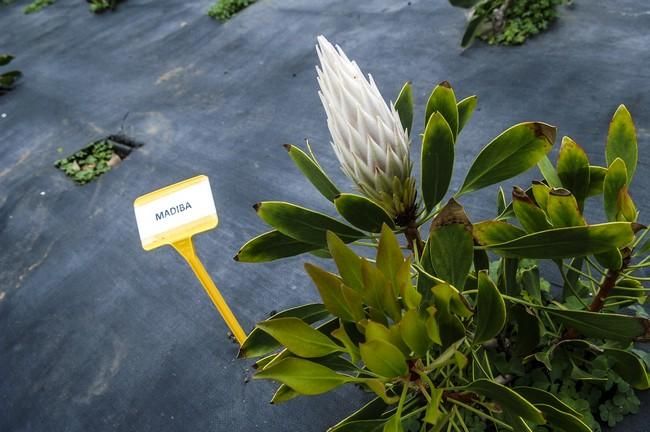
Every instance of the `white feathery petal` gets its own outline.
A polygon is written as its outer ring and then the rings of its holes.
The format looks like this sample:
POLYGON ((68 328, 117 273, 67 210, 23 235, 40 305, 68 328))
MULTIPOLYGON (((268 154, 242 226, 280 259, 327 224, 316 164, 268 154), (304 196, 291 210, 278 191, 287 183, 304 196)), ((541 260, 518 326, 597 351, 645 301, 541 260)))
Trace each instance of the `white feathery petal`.
POLYGON ((392 103, 386 103, 371 75, 365 76, 356 62, 349 59, 340 46, 331 44, 324 36, 318 36, 316 49, 320 64, 316 67, 317 79, 320 89, 319 95, 327 116, 327 123, 332 139, 331 144, 345 174, 352 179, 363 193, 380 204, 396 219, 413 216, 403 212, 415 212, 415 183, 411 177, 411 163, 409 153, 410 143, 407 132, 402 126, 397 112, 392 103))

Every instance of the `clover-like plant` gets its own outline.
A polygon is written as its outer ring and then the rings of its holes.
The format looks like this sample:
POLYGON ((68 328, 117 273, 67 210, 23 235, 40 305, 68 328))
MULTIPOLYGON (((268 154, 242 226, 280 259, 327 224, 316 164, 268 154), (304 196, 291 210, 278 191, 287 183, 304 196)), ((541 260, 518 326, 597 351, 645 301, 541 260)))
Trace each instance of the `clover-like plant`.
MULTIPOLYGON (((0 73, 0 95, 5 93, 11 90, 22 75, 21 71, 15 70, 2 73, 0 73)), ((0 66, 4 66, 9 64, 14 58, 12 55, 6 54, 0 54, 0 66)))
POLYGON ((258 215, 274 229, 245 243, 235 258, 245 262, 261 262, 307 253, 334 260, 336 273, 310 263, 304 265, 322 302, 294 307, 257 324, 241 348, 241 357, 257 357, 255 378, 273 380, 281 383, 271 402, 281 403, 301 395, 319 395, 346 384, 359 385, 376 396, 329 431, 600 431, 600 421, 613 425, 640 406, 633 389, 645 390, 650 386, 644 354, 633 345, 650 337, 650 322, 642 307, 647 297, 642 273, 649 265, 650 242, 642 243, 644 232, 628 188, 637 170, 637 141, 630 113, 621 105, 611 121, 605 151, 606 166, 592 165, 583 149, 572 138, 563 138, 555 166, 547 156, 555 142, 556 128, 538 121, 513 125, 485 146, 475 158, 457 192, 449 192, 458 137, 477 104, 474 95, 458 102, 451 86, 445 82, 435 87, 426 105, 418 187, 412 174, 409 153, 413 114, 411 87, 406 84, 394 104, 385 103, 371 77, 366 79, 355 63, 321 36, 317 50, 321 61, 318 75, 333 146, 344 171, 362 194, 341 193, 319 165, 313 153, 287 146, 290 156, 307 179, 335 206, 340 219, 285 202, 263 202, 255 205, 258 215), (472 223, 460 203, 462 197, 538 166, 542 177, 525 188, 514 187, 510 201, 499 187, 495 218, 472 223), (586 200, 601 200, 607 220, 601 223, 589 222, 584 211, 586 200), (554 289, 541 277, 540 267, 558 284, 554 289), (357 246, 376 248, 376 254, 360 255, 357 246), (541 260, 552 264, 538 267, 541 260))
POLYGON ((569 2, 566 0, 450 0, 450 4, 459 7, 470 9, 469 20, 461 42, 462 47, 468 47, 476 37, 480 38, 490 44, 511 45, 523 44, 527 39, 547 30, 551 23, 557 19, 559 6, 569 2))

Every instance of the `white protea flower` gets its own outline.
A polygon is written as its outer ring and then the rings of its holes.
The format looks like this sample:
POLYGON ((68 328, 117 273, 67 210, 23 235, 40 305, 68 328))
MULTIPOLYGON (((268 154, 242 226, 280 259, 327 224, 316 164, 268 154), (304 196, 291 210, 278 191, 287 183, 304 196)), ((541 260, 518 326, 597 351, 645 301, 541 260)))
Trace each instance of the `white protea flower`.
POLYGON ((366 78, 356 63, 348 58, 339 46, 334 47, 324 36, 319 36, 316 48, 321 64, 317 69, 320 90, 319 94, 327 115, 328 126, 332 139, 332 145, 344 172, 353 181, 366 196, 382 206, 401 226, 412 221, 416 212, 416 185, 411 173, 412 166, 409 154, 410 143, 407 131, 402 126, 399 116, 392 103, 387 104, 380 93, 371 75, 366 78))

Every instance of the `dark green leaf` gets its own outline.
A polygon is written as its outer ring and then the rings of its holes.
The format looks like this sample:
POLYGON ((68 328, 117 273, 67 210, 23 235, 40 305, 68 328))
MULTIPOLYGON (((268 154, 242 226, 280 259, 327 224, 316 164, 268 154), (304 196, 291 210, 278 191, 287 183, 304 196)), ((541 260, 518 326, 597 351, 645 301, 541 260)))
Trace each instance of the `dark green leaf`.
POLYGON ((350 242, 365 237, 364 233, 346 225, 326 215, 290 203, 269 201, 256 204, 255 209, 259 217, 267 223, 282 233, 299 241, 325 247, 326 243, 326 232, 331 231, 335 233, 345 242, 350 242))
POLYGON ((356 227, 365 231, 376 233, 380 232, 382 225, 386 224, 392 228, 395 226, 391 217, 386 213, 384 209, 366 197, 359 195, 347 193, 342 193, 335 198, 334 202, 338 212, 349 222, 356 227))
POLYGON ((407 81, 403 86, 398 96, 394 106, 399 115, 400 120, 402 127, 408 131, 409 135, 411 135, 412 130, 414 101, 413 96, 411 83, 407 81))
POLYGON ((457 288, 462 289, 472 265, 474 244, 471 229, 471 225, 462 207, 453 198, 440 212, 432 223, 430 235, 427 244, 429 251, 430 262, 437 276, 457 288))
POLYGON ((464 390, 478 394, 498 403, 505 412, 515 413, 524 419, 539 424, 544 424, 545 420, 540 410, 535 407, 528 401, 520 395, 511 389, 495 382, 485 379, 479 379, 464 387, 464 390))
POLYGON ((614 360, 612 367, 623 379, 635 388, 639 390, 647 390, 650 386, 648 375, 645 364, 639 357, 629 351, 612 348, 606 348, 604 351, 606 356, 614 360))
POLYGON ((582 334, 588 337, 627 341, 634 340, 644 340, 650 338, 650 320, 643 318, 624 315, 592 312, 577 310, 563 310, 551 308, 544 308, 548 314, 567 327, 573 328, 582 334))
POLYGON ((547 391, 533 387, 519 386, 521 387, 515 387, 514 390, 534 405, 542 404, 553 407, 559 410, 570 414, 577 417, 581 417, 581 414, 570 406, 563 402, 553 394, 547 391))
POLYGON ((329 200, 333 201, 336 196, 340 194, 339 190, 337 188, 321 168, 318 163, 303 151, 297 147, 286 143, 285 147, 294 163, 308 180, 314 185, 319 192, 329 200))
POLYGON ((573 432, 592 432, 592 429, 579 418, 573 414, 560 410, 554 406, 543 404, 535 404, 536 407, 541 410, 544 416, 552 427, 554 431, 573 432))
POLYGON ((429 118, 424 134, 422 143, 421 162, 421 179, 423 200, 425 204, 427 211, 432 211, 436 204, 440 202, 448 190, 452 175, 454 159, 454 139, 453 134, 447 122, 440 112, 434 112, 429 118))
POLYGON ((590 166, 590 182, 587 194, 588 198, 590 196, 598 195, 603 193, 603 185, 605 176, 607 172, 607 168, 602 167, 598 166, 590 166))
MULTIPOLYGON (((239 354, 239 358, 244 358, 259 357, 270 353, 281 345, 278 342, 266 333, 256 327, 249 333, 240 350, 239 354)), ((308 304, 301 306, 285 310, 272 316, 269 320, 280 318, 293 317, 299 318, 307 324, 311 324, 324 319, 331 315, 322 304, 308 304)))
POLYGON ((499 334, 506 322, 506 310, 505 303, 498 289, 485 270, 478 273, 478 291, 476 307, 476 318, 475 316, 476 328, 474 338, 474 343, 479 344, 489 340, 499 334))
POLYGON ((555 140, 556 128, 545 123, 533 122, 527 122, 513 126, 505 131, 483 148, 472 164, 468 172, 463 185, 457 195, 468 193, 513 177, 527 170, 536 164, 550 151, 555 140))
POLYGON ((480 243, 489 249, 502 256, 511 257, 546 259, 558 259, 602 253, 614 247, 620 248, 632 243, 635 233, 641 226, 637 224, 622 222, 613 222, 604 224, 575 227, 553 229, 526 235, 513 240, 497 244, 488 244, 483 242, 487 239, 479 239, 480 243))
MULTIPOLYGON (((461 47, 465 48, 469 47, 476 37, 479 32, 479 30, 483 25, 487 21, 485 15, 481 14, 473 14, 470 19, 463 34, 461 41, 461 47)), ((467 0, 472 2, 475 0, 467 0)))
POLYGON ((386 420, 378 420, 387 408, 387 404, 378 397, 369 402, 361 408, 344 419, 328 430, 328 432, 369 432, 380 431, 384 421, 386 420), (379 421, 379 424, 374 424, 373 428, 365 428, 362 423, 365 421, 374 422, 379 421))
POLYGON ((276 230, 261 234, 245 243, 234 258, 237 261, 250 263, 265 262, 271 261, 282 258, 298 255, 318 249, 319 246, 299 241, 283 234, 276 230))
POLYGON ((0 66, 4 66, 10 63, 14 58, 14 56, 6 54, 2 55, 0 55, 0 66))

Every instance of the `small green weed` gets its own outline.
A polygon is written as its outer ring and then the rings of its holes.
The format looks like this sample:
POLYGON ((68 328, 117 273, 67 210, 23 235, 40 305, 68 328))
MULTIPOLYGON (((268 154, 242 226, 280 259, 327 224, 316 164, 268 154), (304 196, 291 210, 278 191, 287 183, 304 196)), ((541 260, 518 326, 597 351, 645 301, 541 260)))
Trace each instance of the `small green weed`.
POLYGON ((24 8, 24 13, 27 14, 35 13, 41 11, 42 9, 55 3, 55 0, 33 0, 31 3, 24 8))
POLYGON ((90 10, 94 13, 100 13, 111 10, 114 10, 119 2, 119 0, 86 0, 90 5, 90 10))
POLYGON ((213 18, 223 21, 227 20, 240 11, 244 9, 255 2, 257 0, 218 0, 210 9, 208 12, 208 15, 213 18))
POLYGON ((95 142, 83 149, 66 158, 55 161, 55 166, 61 170, 79 184, 85 184, 95 179, 108 171, 122 160, 119 155, 115 152, 113 141, 107 138, 95 142))
MULTIPOLYGON (((4 73, 0 73, 0 95, 6 93, 14 87, 15 83, 23 74, 19 71, 15 70, 13 71, 9 71, 4 73)), ((6 54, 0 54, 0 66, 4 66, 9 64, 14 58, 13 56, 6 54)))

